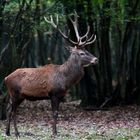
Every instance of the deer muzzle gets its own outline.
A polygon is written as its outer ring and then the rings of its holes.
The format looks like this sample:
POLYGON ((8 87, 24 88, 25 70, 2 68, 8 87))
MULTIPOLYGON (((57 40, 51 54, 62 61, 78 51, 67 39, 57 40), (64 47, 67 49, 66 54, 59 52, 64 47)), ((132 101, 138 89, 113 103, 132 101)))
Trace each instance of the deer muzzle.
POLYGON ((98 64, 98 60, 95 56, 90 62, 90 63, 95 65, 98 64))

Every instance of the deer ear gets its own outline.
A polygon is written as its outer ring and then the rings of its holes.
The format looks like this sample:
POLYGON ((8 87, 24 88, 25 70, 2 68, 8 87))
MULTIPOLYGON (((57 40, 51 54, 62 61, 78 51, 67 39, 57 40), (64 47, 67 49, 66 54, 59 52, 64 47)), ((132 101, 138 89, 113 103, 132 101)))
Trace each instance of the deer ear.
POLYGON ((72 52, 73 47, 67 46, 64 47, 70 52, 72 52))

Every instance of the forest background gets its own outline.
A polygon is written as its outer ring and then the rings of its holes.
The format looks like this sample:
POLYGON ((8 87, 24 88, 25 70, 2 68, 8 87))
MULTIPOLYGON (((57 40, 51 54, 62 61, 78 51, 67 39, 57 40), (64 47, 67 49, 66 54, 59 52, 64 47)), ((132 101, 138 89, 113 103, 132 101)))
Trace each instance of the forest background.
POLYGON ((0 98, 0 119, 5 118, 6 106, 7 102, 6 101, 7 94, 4 82, 4 77, 18 68, 25 67, 38 67, 50 63, 61 64, 65 62, 69 55, 64 46, 70 45, 61 37, 57 31, 44 21, 44 17, 49 18, 51 14, 55 18, 58 14, 60 27, 65 33, 69 28, 71 31, 71 38, 75 39, 75 35, 71 24, 67 16, 74 14, 75 10, 79 16, 79 30, 82 36, 87 30, 87 25, 90 25, 92 33, 96 34, 97 38, 95 43, 86 47, 90 52, 99 58, 99 64, 96 66, 91 66, 85 69, 85 75, 81 82, 70 90, 70 95, 73 100, 81 99, 81 106, 86 107, 98 107, 100 108, 108 106, 135 104, 140 104, 140 9, 140 0, 66 0, 12 0, 1 0, 0 3, 0 88, 2 92, 0 98))

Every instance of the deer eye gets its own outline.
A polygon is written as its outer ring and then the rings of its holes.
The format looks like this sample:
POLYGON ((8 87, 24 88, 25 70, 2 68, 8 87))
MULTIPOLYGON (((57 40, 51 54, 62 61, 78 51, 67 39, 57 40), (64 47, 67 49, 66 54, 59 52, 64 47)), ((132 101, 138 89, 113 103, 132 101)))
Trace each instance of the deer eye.
POLYGON ((80 55, 83 56, 86 54, 84 52, 80 52, 80 55))

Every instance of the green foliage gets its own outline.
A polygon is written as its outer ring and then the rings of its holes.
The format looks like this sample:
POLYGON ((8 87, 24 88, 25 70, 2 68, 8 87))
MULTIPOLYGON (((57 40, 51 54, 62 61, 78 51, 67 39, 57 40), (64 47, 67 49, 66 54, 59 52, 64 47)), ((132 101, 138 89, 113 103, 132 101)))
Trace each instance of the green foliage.
POLYGON ((7 4, 6 5, 4 9, 4 12, 17 12, 19 9, 19 5, 17 1, 16 0, 11 2, 10 2, 7 4))
POLYGON ((101 7, 103 5, 104 1, 105 0, 93 0, 93 4, 96 6, 100 5, 101 7))
POLYGON ((0 133, 0 140, 4 140, 4 139, 1 135, 0 133))

